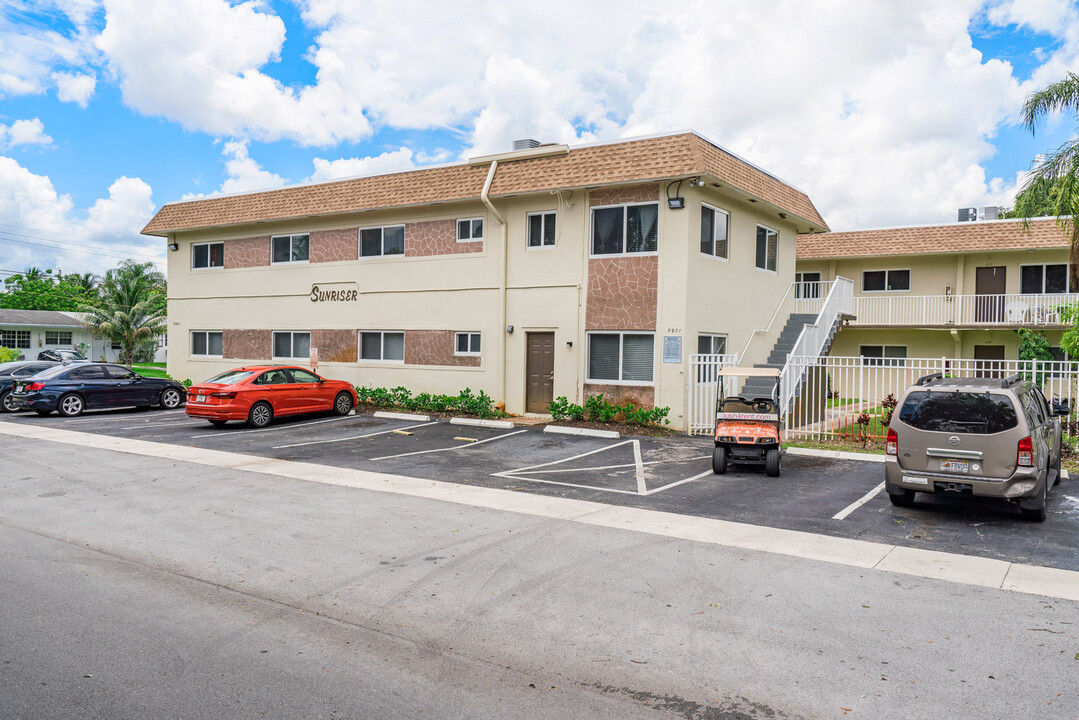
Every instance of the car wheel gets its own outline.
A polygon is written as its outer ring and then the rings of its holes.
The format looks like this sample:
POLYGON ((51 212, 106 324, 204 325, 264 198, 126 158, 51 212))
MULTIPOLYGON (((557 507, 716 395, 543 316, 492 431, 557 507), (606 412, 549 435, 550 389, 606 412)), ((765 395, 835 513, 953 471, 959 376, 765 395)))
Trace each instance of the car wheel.
POLYGON ((85 407, 83 399, 77 394, 71 393, 60 398, 57 408, 60 414, 67 417, 74 417, 82 414, 85 407))
POLYGON ((713 474, 725 474, 727 470, 728 460, 728 452, 726 447, 718 446, 713 450, 712 463, 713 474))
POLYGON ((346 392, 341 392, 336 397, 334 403, 334 411, 336 415, 343 416, 347 415, 352 411, 353 405, 353 401, 351 395, 346 392))
POLYGON ((899 507, 911 507, 914 503, 916 491, 902 488, 888 488, 887 491, 889 499, 892 505, 899 507))
POLYGON ((765 454, 765 470, 767 475, 771 477, 776 477, 780 475, 780 452, 779 448, 769 448, 765 454))
POLYGON ((273 416, 273 410, 269 403, 263 401, 255 404, 250 410, 247 422, 250 427, 257 428, 262 428, 268 426, 272 420, 273 416))
POLYGON ((1061 465, 1062 461, 1062 449, 1063 445, 1061 443, 1060 447, 1061 449, 1056 460, 1054 469, 1056 474, 1054 485, 1059 484, 1062 478, 1062 469, 1061 465))
POLYGON ((1043 522, 1047 517, 1048 476, 1042 484, 1042 489, 1039 497, 1032 506, 1025 504, 1026 500, 1021 502, 1021 514, 1024 519, 1036 522, 1043 522))
POLYGON ((0 394, 0 412, 16 412, 17 409, 12 400, 10 391, 7 391, 0 394))
POLYGON ((174 388, 166 388, 162 393, 160 399, 160 404, 163 409, 175 409, 181 404, 183 400, 181 392, 174 388))
POLYGON ((208 419, 210 424, 216 427, 222 427, 226 425, 227 420, 217 419, 208 419))

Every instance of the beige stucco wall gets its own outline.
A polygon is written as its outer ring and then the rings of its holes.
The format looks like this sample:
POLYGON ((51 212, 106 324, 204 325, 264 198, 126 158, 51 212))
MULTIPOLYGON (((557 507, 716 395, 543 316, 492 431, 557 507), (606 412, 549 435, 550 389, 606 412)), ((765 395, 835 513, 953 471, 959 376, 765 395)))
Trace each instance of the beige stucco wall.
MULTIPOLYGON (((947 358, 952 359, 973 358, 975 345, 1004 345, 1006 359, 1016 359, 1019 339, 1015 331, 1008 329, 963 329, 954 331, 907 328, 862 328, 852 327, 843 329, 837 336, 829 354, 833 356, 850 357, 859 356, 861 345, 883 345, 906 346, 908 358, 947 358)), ((1051 346, 1059 346, 1063 330, 1053 329, 1044 331, 1051 346)))

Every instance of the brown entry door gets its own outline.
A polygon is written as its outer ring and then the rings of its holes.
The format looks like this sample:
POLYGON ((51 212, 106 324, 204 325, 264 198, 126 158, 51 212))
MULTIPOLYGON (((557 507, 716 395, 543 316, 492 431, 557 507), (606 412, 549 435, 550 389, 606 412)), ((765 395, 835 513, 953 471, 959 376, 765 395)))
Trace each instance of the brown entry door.
POLYGON ((1004 318, 1004 296, 1006 285, 1006 267, 980 267, 976 269, 975 306, 975 322, 1002 322, 1004 318))
POLYGON ((975 367, 975 377, 1000 378, 1004 376, 1005 346, 995 345, 975 345, 974 349, 975 367))
POLYGON ((533 413, 547 413, 548 405, 553 399, 553 386, 554 364, 553 358, 554 340, 554 333, 527 333, 527 357, 526 374, 527 378, 525 411, 533 413))

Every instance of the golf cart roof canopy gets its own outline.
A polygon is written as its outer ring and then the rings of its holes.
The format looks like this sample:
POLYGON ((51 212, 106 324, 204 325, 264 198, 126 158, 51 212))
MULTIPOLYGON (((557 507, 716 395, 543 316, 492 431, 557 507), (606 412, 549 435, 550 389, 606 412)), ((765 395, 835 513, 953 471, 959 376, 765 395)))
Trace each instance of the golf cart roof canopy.
POLYGON ((778 378, 782 372, 778 369, 774 368, 756 368, 728 367, 719 370, 718 375, 724 377, 773 377, 778 378))

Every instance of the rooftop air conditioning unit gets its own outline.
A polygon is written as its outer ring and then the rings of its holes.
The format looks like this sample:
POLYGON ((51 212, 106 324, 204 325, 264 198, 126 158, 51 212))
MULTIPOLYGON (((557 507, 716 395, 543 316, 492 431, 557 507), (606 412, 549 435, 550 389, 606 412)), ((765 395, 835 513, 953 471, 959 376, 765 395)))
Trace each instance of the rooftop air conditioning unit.
POLYGON ((982 213, 981 220, 995 220, 1004 218, 1000 207, 996 206, 988 206, 982 208, 982 213))
POLYGON ((522 139, 513 141, 513 150, 515 151, 526 150, 536 148, 541 145, 540 141, 533 139, 522 139))
POLYGON ((977 208, 960 208, 958 211, 958 222, 972 222, 977 221, 978 217, 977 208))

